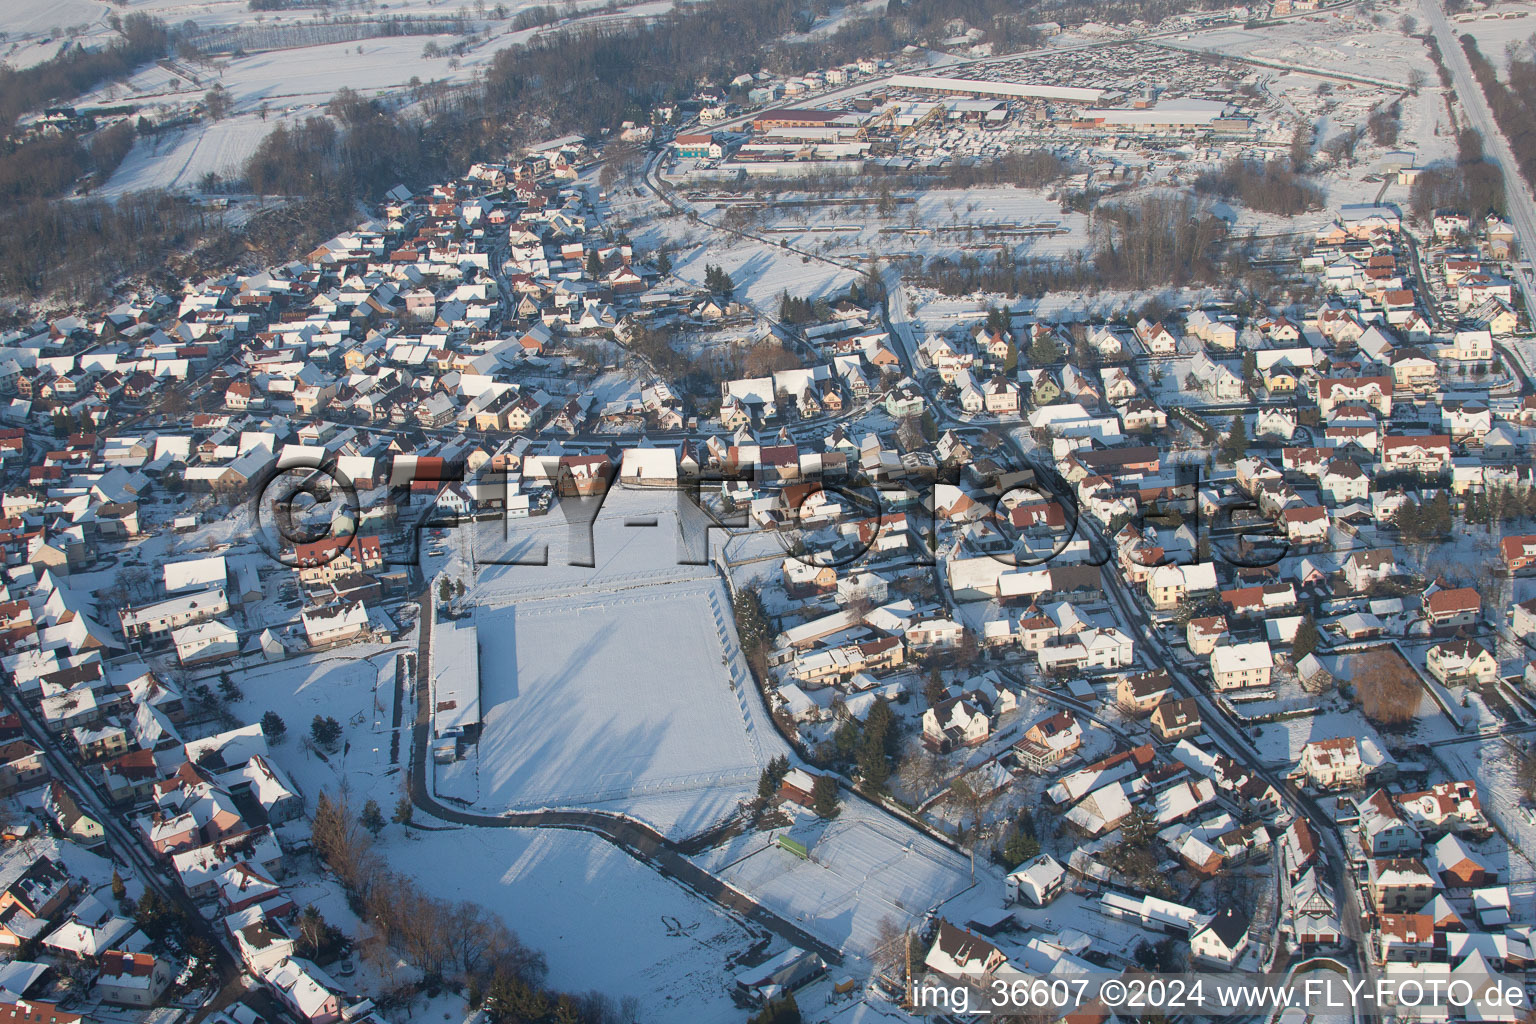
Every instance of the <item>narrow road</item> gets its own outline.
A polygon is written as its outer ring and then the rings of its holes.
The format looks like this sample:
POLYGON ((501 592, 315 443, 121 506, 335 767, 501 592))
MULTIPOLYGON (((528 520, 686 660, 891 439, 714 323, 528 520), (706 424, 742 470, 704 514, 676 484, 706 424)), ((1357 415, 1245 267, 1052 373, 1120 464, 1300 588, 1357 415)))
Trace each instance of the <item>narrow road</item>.
MULTIPOLYGON (((1101 574, 1105 596, 1116 607, 1121 621, 1140 634, 1139 641, 1143 655, 1151 655, 1150 662, 1167 670, 1183 695, 1197 700, 1206 732, 1218 740, 1224 751, 1277 791, 1295 815, 1304 818, 1327 850, 1326 874, 1339 902, 1337 910, 1343 932, 1352 943, 1358 972, 1369 978, 1371 969, 1365 935, 1361 934, 1358 897, 1348 873, 1348 858, 1334 820, 1323 811, 1317 800, 1261 762, 1240 726, 1230 720, 1200 681, 1192 677, 1153 622, 1143 602, 1116 569, 1113 559, 1115 546, 1094 520, 1083 514, 1078 524, 1090 541, 1112 555, 1101 574)), ((1029 460, 1024 452, 1015 452, 1019 465, 1034 465, 1038 485, 1067 503, 1064 484, 1051 467, 1029 460)))
MULTIPOLYGON (((763 927, 800 948, 817 952, 831 965, 843 962, 841 951, 754 900, 689 860, 686 851, 690 844, 676 843, 651 827, 618 814, 587 810, 552 810, 490 814, 445 806, 431 794, 427 779, 431 727, 430 650, 434 609, 430 593, 423 595, 416 673, 416 710, 409 781, 410 794, 414 807, 441 820, 470 827, 517 828, 557 828, 594 833, 649 867, 674 880, 733 915, 763 927)), ((403 679, 397 675, 396 706, 401 708, 405 696, 403 679)))
POLYGON ((201 936, 215 953, 212 985, 221 989, 240 975, 240 964, 223 929, 209 922, 169 869, 152 857, 141 838, 103 795, 90 775, 59 749, 54 739, 32 710, 12 688, 8 688, 3 703, 20 718, 27 737, 43 754, 52 778, 65 785, 85 812, 103 827, 106 841, 98 852, 107 854, 112 860, 123 858, 147 890, 152 890, 168 903, 178 906, 185 915, 187 934, 201 936))
MULTIPOLYGON (((1444 63, 1451 75, 1455 93, 1473 126, 1482 135, 1485 156, 1499 167, 1503 177, 1507 211, 1516 230, 1520 254, 1536 253, 1536 208, 1508 142, 1494 120, 1483 92, 1472 72, 1469 62, 1458 37, 1447 17, 1441 0, 1421 0, 1421 7, 1435 36, 1444 63)), ((1536 289, 1527 272, 1517 266, 1513 273, 1522 293, 1528 316, 1536 309, 1536 289)))

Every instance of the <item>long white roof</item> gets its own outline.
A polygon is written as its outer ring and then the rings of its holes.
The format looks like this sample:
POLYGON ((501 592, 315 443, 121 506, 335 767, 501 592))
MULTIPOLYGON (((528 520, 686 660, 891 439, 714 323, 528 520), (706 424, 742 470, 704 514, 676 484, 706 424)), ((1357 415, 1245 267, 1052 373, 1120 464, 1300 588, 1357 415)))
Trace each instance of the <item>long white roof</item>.
POLYGON ((473 616, 438 623, 434 629, 432 657, 434 671, 432 689, 434 736, 441 736, 450 730, 464 730, 478 725, 481 719, 479 650, 477 625, 473 616))
POLYGON ((1081 103, 1099 103, 1104 95, 1104 90, 1093 88, 1065 87, 1009 82, 1002 82, 923 75, 899 74, 889 78, 889 85, 894 88, 947 92, 968 92, 999 97, 1052 99, 1081 103))

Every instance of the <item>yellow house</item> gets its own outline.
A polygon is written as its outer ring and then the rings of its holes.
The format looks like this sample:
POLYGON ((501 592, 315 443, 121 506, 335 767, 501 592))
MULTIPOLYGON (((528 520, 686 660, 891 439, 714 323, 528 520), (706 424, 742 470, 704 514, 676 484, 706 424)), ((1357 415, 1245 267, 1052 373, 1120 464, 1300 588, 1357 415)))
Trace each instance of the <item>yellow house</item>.
POLYGON ((1298 385, 1297 375, 1289 364, 1277 363, 1264 371, 1263 376, 1266 389, 1272 394, 1287 393, 1294 392, 1298 385))

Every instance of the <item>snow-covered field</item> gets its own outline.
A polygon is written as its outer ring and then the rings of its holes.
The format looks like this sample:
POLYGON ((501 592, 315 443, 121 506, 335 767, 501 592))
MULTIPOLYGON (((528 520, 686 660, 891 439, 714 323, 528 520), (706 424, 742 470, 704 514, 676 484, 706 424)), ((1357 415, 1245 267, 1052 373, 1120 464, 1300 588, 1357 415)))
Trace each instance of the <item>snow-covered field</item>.
MULTIPOLYGON (((483 727, 480 741, 464 760, 435 770, 436 791, 489 810, 584 807, 628 813, 674 835, 691 834, 722 818, 752 792, 767 760, 784 750, 740 656, 728 594, 711 567, 681 563, 687 531, 704 540, 699 511, 675 492, 614 489, 591 527, 590 566, 571 565, 556 540, 548 553, 549 565, 482 565, 474 591, 480 645, 483 727)), ((505 556, 535 560, 551 535, 566 532, 560 512, 546 517, 488 525, 476 539, 476 557, 485 557, 494 533, 505 556)), ((577 503, 567 499, 559 508, 570 511, 577 503)))
POLYGON ((440 898, 472 901, 499 915, 529 945, 547 956, 551 986, 570 991, 600 990, 617 998, 631 995, 641 1000, 640 1020, 647 1022, 689 1021, 707 1024, 742 1020, 727 993, 726 984, 733 972, 729 958, 753 945, 754 935, 738 921, 596 837, 564 830, 454 829, 412 833, 414 838, 391 843, 387 852, 392 868, 415 877, 425 891, 440 898))
POLYGON ((522 603, 480 614, 482 699, 487 710, 476 761, 457 764, 459 773, 439 768, 438 790, 495 809, 625 804, 650 794, 690 792, 686 816, 671 824, 680 833, 702 828, 732 809, 738 799, 751 791, 767 758, 749 702, 759 701, 745 672, 733 666, 732 636, 723 626, 730 607, 719 582, 711 581, 522 603))
MULTIPOLYGON (((106 21, 109 14, 143 13, 178 27, 189 23, 201 30, 259 26, 270 27, 322 23, 326 15, 319 4, 297 4, 285 11, 253 11, 248 0, 59 0, 45 3, 38 0, 0 0, 0 30, 10 42, 0 49, 0 58, 20 68, 50 58, 64 41, 91 47, 107 45, 117 35, 106 21)), ((446 19, 464 14, 474 30, 488 33, 487 46, 492 50, 529 39, 542 28, 514 29, 514 18, 522 9, 538 5, 539 0, 503 0, 482 10, 453 0, 393 0, 384 4, 369 4, 362 16, 446 19), (505 20, 494 16, 497 7, 506 11, 505 20)), ((606 0, 579 0, 559 5, 566 16, 592 22, 633 15, 656 16, 672 8, 671 0, 651 0, 608 12, 606 0)), ((544 28, 569 26, 571 19, 544 28)), ((415 37, 418 51, 427 37, 415 37)))
MULTIPOLYGON (((518 0, 475 7, 443 0, 398 0, 347 14, 365 21, 396 17, 426 18, 440 24, 463 16, 466 34, 381 36, 276 49, 213 53, 206 61, 178 56, 162 64, 149 63, 121 82, 108 82, 74 100, 77 106, 130 104, 152 121, 185 121, 209 90, 221 84, 232 104, 231 115, 220 122, 199 122, 140 142, 104 189, 107 196, 160 187, 196 191, 209 171, 226 178, 238 175, 259 140, 282 120, 317 115, 341 87, 408 105, 413 84, 468 81, 482 72, 497 52, 559 25, 514 29, 515 16, 535 0, 518 0)), ((62 0, 53 4, 26 0, 0 0, 0 60, 21 69, 51 58, 68 46, 103 47, 118 37, 107 18, 141 12, 196 37, 211 30, 288 28, 325 32, 333 29, 318 6, 306 5, 276 12, 253 12, 247 0, 62 0)), ((584 0, 561 8, 586 23, 638 15, 657 16, 671 7, 671 0, 656 0, 611 11, 599 0, 584 0)))
MULTIPOLYGON (((808 862, 775 845, 775 836, 786 830, 747 833, 696 858, 703 866, 832 945, 856 956, 867 957, 877 948, 881 922, 888 920, 899 929, 921 918, 926 911, 955 897, 972 886, 968 859, 857 801, 846 801, 838 817, 827 822, 805 811, 786 833, 809 848, 808 862)), ((996 878, 984 877, 981 885, 1000 885, 996 878)), ((978 862, 978 872, 989 870, 978 862)))
MULTIPOLYGON (((1409 68, 1417 67, 1434 77, 1421 41, 1403 34, 1398 28, 1399 12, 1390 11, 1385 24, 1378 26, 1359 16, 1347 21, 1337 15, 1323 14, 1287 21, 1283 27, 1268 25, 1251 29, 1235 26, 1198 33, 1171 42, 1178 47, 1258 61, 1287 68, 1324 74, 1344 74, 1406 86, 1409 68)), ((1403 12, 1418 13, 1405 5, 1403 12)))
POLYGON ((733 244, 716 235, 705 240, 706 244, 674 261, 673 276, 695 285, 702 285, 707 264, 718 264, 730 275, 736 288, 736 298, 776 313, 778 297, 785 291, 792 295, 813 298, 841 295, 861 276, 857 271, 816 259, 786 253, 765 242, 738 240, 733 244))
POLYGON ((34 0, 0 0, 0 29, 10 37, 21 38, 32 36, 59 36, 66 29, 82 25, 92 25, 104 21, 106 14, 113 8, 103 0, 54 0, 45 4, 34 0))
MULTIPOLYGON (((925 257, 963 252, 991 253, 1002 246, 1019 256, 1039 257, 1058 256, 1081 250, 1088 241, 1086 215, 1066 212, 1042 190, 1005 187, 981 187, 970 189, 932 189, 902 197, 907 200, 882 215, 868 186, 850 185, 848 198, 868 197, 869 205, 829 207, 810 194, 786 192, 781 198, 807 201, 802 205, 776 208, 752 231, 775 243, 782 240, 799 251, 821 254, 854 267, 873 257, 915 252, 925 257)), ((798 258, 788 253, 780 258, 791 261, 798 258)), ((707 199, 699 204, 706 211, 710 205, 707 199)))
POLYGON ((442 35, 367 39, 360 42, 320 45, 254 54, 231 61, 221 67, 215 80, 222 84, 239 111, 266 100, 269 104, 324 103, 343 86, 367 95, 407 86, 413 77, 423 80, 468 78, 475 61, 471 56, 452 68, 444 59, 423 57, 423 49, 432 42, 444 48, 458 40, 456 36, 442 35))
POLYGON ((1511 48, 1518 57, 1530 59, 1532 52, 1529 40, 1536 35, 1536 3, 1498 3, 1472 15, 1465 21, 1458 19, 1452 20, 1452 29, 1459 35, 1470 35, 1475 39, 1480 51, 1498 70, 1501 75, 1507 73, 1511 48))
POLYGON ((100 191, 102 196, 113 196, 152 189, 197 189, 210 172, 225 179, 238 177, 261 141, 276 125, 276 118, 265 122, 254 114, 235 117, 210 125, 169 131, 163 134, 139 139, 112 177, 100 191))

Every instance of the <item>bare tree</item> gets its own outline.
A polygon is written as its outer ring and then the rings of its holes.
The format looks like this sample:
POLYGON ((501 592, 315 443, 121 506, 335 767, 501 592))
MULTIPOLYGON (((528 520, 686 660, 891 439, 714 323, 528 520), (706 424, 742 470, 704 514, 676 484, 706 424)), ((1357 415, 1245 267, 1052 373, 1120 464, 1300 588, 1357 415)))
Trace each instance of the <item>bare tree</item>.
POLYGON ((1379 649, 1358 654, 1351 658, 1352 681, 1363 712, 1373 722, 1383 725, 1403 725, 1415 717, 1423 697, 1422 685, 1410 668, 1389 650, 1379 649))

